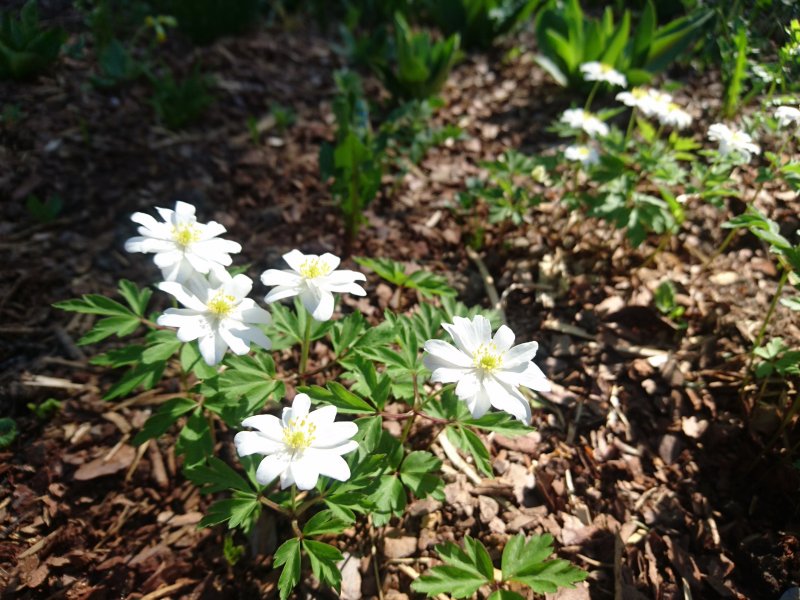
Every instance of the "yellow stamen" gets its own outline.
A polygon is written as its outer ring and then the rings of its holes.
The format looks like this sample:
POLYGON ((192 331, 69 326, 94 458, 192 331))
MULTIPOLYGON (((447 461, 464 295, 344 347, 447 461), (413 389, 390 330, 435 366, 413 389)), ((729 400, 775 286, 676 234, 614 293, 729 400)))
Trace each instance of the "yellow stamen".
POLYGON ((201 230, 194 223, 185 223, 172 227, 172 235, 175 242, 181 246, 186 247, 200 240, 201 230))
POLYGON ((235 304, 236 298, 233 296, 220 291, 206 304, 209 311, 218 317, 226 317, 233 309, 235 304))
POLYGON ((314 442, 315 438, 316 424, 309 422, 306 417, 298 421, 295 417, 288 422, 289 427, 285 428, 283 434, 285 445, 294 450, 303 450, 309 447, 314 442))
POLYGON ((480 345, 473 354, 473 363, 475 367, 485 371, 490 372, 502 367, 502 356, 494 342, 485 343, 480 345))
POLYGON ((327 275, 331 270, 330 266, 325 261, 320 258, 308 258, 301 265, 299 271, 302 276, 308 279, 313 279, 322 276, 327 275))

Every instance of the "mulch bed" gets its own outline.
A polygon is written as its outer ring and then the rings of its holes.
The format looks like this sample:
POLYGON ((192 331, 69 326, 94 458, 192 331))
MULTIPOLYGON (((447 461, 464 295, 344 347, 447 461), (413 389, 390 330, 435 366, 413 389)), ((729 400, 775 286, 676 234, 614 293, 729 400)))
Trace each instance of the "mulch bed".
MULTIPOLYGON (((216 102, 201 122, 177 134, 157 127, 142 83, 114 92, 97 91, 87 83, 92 60, 65 58, 49 76, 27 84, 0 83, 0 96, 23 109, 24 118, 0 128, 1 197, 0 245, 6 258, 0 266, 0 407, 17 420, 21 435, 0 457, 0 594, 16 598, 213 598, 277 596, 271 556, 284 525, 265 515, 253 540, 234 538, 249 554, 232 567, 221 554, 225 530, 195 528, 209 501, 182 477, 170 438, 137 449, 126 444, 151 412, 148 395, 106 404, 100 398, 114 376, 86 362, 95 348, 79 348, 74 342, 91 323, 86 317, 55 311, 49 304, 87 292, 112 294, 121 276, 143 284, 157 277, 147 257, 125 255, 122 243, 135 232, 128 215, 181 199, 196 204, 202 220, 219 220, 245 249, 236 264, 251 264, 250 276, 280 265, 280 255, 295 246, 307 252, 342 252, 342 224, 317 171, 319 143, 332 137, 333 70, 341 66, 330 37, 305 26, 289 31, 274 28, 194 50, 176 43, 167 50, 174 66, 187 70, 195 59, 217 76, 216 102), (283 134, 269 129, 258 147, 252 143, 245 121, 266 116, 270 100, 293 108, 298 122, 283 134), (24 208, 28 195, 59 195, 66 205, 56 221, 40 225, 24 208), (25 407, 52 397, 63 401, 63 410, 49 421, 38 422, 25 407)), ((750 346, 776 285, 776 269, 761 244, 743 236, 704 272, 700 266, 720 242, 725 212, 690 202, 688 224, 654 260, 645 263, 654 245, 634 249, 611 227, 563 210, 555 193, 546 190, 547 200, 522 228, 489 227, 483 259, 503 297, 507 320, 519 339, 540 342, 538 362, 556 385, 534 412, 535 431, 519 439, 486 436, 497 478, 476 482, 446 462, 446 502, 414 501, 404 519, 381 531, 357 526, 337 542, 347 554, 344 597, 407 599, 411 578, 429 564, 435 543, 478 536, 498 556, 508 535, 518 531, 553 533, 560 554, 591 572, 587 586, 557 594, 555 598, 775 598, 800 580, 797 472, 775 446, 767 447, 777 416, 769 406, 756 408, 740 392, 750 346), (688 325, 683 331, 653 309, 653 291, 664 278, 676 282, 688 325)), ((456 192, 508 147, 538 153, 559 141, 546 128, 573 99, 549 82, 527 54, 506 63, 499 54, 472 57, 456 68, 443 95, 447 103, 435 120, 462 126, 467 138, 431 150, 420 166, 400 176, 395 195, 376 200, 354 253, 411 262, 448 275, 466 303, 488 303, 484 280, 465 250, 466 222, 454 209, 456 192)), ((712 76, 673 72, 684 83, 702 134, 722 89, 712 76)), ((767 186, 756 202, 791 228, 798 225, 792 197, 767 186)), ((397 300, 388 286, 370 276, 368 300, 346 304, 375 318, 397 300)), ((772 329, 797 344, 800 334, 788 311, 779 309, 772 329)), ((296 598, 335 598, 309 581, 299 585, 296 598)), ((218 453, 233 465, 232 431, 221 430, 218 453)), ((743 168, 741 186, 749 190, 755 173, 743 168)), ((416 298, 405 294, 399 307, 411 310, 416 298)), ((425 444, 427 432, 420 428, 411 437, 425 444)), ((316 360, 324 359, 325 347, 315 347, 316 360)))

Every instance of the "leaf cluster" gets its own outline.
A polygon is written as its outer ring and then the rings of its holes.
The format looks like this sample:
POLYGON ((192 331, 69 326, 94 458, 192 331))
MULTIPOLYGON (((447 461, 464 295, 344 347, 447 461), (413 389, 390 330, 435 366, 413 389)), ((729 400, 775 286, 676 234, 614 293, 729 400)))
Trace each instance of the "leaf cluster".
POLYGON ((59 28, 45 28, 40 23, 36 0, 28 0, 16 16, 6 11, 0 12, 0 79, 10 79, 21 80, 31 78, 45 71, 57 58, 60 50, 67 37, 66 32, 59 28))

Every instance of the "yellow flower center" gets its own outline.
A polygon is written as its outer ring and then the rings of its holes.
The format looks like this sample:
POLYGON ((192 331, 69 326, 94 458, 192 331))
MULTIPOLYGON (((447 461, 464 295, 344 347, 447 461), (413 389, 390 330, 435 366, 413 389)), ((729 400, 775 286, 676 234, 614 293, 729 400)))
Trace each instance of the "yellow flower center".
POLYGON ((314 442, 315 438, 316 424, 309 422, 305 416, 299 422, 297 418, 291 419, 288 424, 290 426, 284 429, 283 436, 285 445, 293 450, 303 450, 309 447, 314 442))
POLYGON ((585 146, 581 146, 576 149, 577 154, 581 157, 583 158, 587 158, 589 156, 590 152, 589 148, 585 146))
POLYGON ((308 258, 301 264, 299 272, 304 278, 311 279, 326 275, 331 271, 330 266, 325 261, 320 258, 308 258))
POLYGON ((600 71, 605 74, 607 74, 613 71, 613 67, 610 66, 606 64, 601 64, 600 67, 600 71))
POLYGON ((647 90, 644 89, 639 87, 636 87, 631 90, 631 93, 635 99, 641 99, 646 98, 648 94, 647 90))
POLYGON ((473 354, 473 362, 474 366, 487 372, 491 372, 502 367, 502 356, 494 342, 489 342, 478 347, 473 354))
POLYGON ((201 232, 195 223, 185 223, 172 227, 172 235, 175 242, 180 246, 187 247, 193 243, 199 241, 201 232))
POLYGON ((219 290, 207 304, 208 311, 221 318, 226 316, 234 309, 236 298, 233 296, 220 291, 219 290))

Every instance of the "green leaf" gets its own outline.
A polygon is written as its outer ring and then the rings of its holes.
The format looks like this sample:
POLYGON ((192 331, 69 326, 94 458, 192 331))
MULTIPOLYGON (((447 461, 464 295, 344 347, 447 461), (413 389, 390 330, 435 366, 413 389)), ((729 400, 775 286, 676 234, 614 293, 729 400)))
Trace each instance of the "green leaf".
POLYGON ((189 467, 195 464, 205 461, 213 452, 213 443, 208 421, 203 411, 202 407, 198 407, 189 417, 185 425, 180 432, 176 445, 176 452, 185 456, 185 467, 189 467))
POLYGON ((196 340, 195 342, 185 343, 181 346, 180 357, 181 369, 186 373, 192 372, 201 380, 209 379, 216 376, 218 372, 216 367, 207 364, 200 353, 196 340))
POLYGON ((107 317, 96 322, 92 329, 78 340, 78 345, 87 345, 95 343, 113 335, 121 338, 134 332, 140 326, 140 321, 138 317, 131 315, 107 317))
POLYGON ((238 495, 232 498, 220 500, 210 506, 207 513, 199 523, 198 527, 209 527, 228 522, 228 528, 231 529, 242 526, 247 530, 260 512, 261 504, 255 494, 245 494, 237 493, 238 495))
POLYGON ((443 482, 440 472, 442 461, 429 452, 425 451, 415 451, 408 454, 401 464, 399 474, 400 478, 404 485, 411 489, 417 498, 423 498, 429 496, 442 500, 444 496, 443 489, 443 482))
POLYGON ((491 458, 487 449, 478 436, 467 428, 447 426, 446 430, 448 439, 455 445, 462 450, 472 455, 476 465, 482 473, 488 477, 493 477, 493 472, 491 462, 491 458))
POLYGON ((341 579, 342 575, 337 563, 344 559, 342 553, 336 548, 328 544, 312 540, 303 539, 303 547, 309 557, 313 574, 322 583, 330 586, 339 592, 341 587, 341 579))
POLYGON ((160 330, 148 335, 148 345, 142 354, 142 363, 151 364, 160 361, 165 361, 174 355, 179 349, 182 343, 177 337, 175 331, 171 330, 160 330))
POLYGON ((518 593, 506 590, 496 590, 489 596, 488 600, 525 600, 525 598, 518 593))
POLYGON ((349 524, 335 517, 330 510, 326 509, 315 514, 303 527, 303 534, 310 537, 333 533, 337 534, 344 530, 349 524))
POLYGON ((151 389, 157 385, 161 379, 165 366, 165 362, 158 362, 151 364, 136 364, 136 366, 123 375, 117 383, 111 387, 104 397, 104 400, 110 400, 127 395, 137 387, 141 387, 145 390, 151 389))
POLYGON ((389 522, 392 515, 401 515, 407 503, 405 489, 403 485, 397 477, 393 475, 385 475, 380 478, 379 486, 371 496, 371 499, 374 504, 373 523, 376 527, 382 526, 389 522))
POLYGON ((207 464, 197 464, 189 467, 184 470, 186 477, 201 489, 202 494, 215 493, 228 490, 238 490, 244 492, 252 492, 252 489, 246 480, 233 469, 223 461, 216 457, 210 455, 207 464))
POLYGON ((15 439, 18 433, 16 423, 12 418, 2 417, 0 420, 0 449, 3 449, 9 446, 15 439))
POLYGON ((272 357, 268 353, 258 352, 251 356, 239 356, 231 355, 227 356, 224 362, 228 368, 219 376, 219 392, 231 399, 238 399, 242 397, 263 402, 267 400, 270 396, 283 389, 282 384, 274 379, 275 367, 272 357))
POLYGON ((176 398, 167 401, 152 415, 148 419, 142 428, 133 439, 132 444, 139 445, 150 439, 156 438, 164 434, 170 426, 176 422, 178 418, 196 407, 197 403, 191 400, 184 398, 176 398))
POLYGON ((455 544, 448 542, 435 548, 445 565, 432 568, 418 579, 412 583, 412 590, 432 596, 442 593, 446 593, 455 598, 465 598, 474 595, 480 587, 494 581, 492 563, 487 551, 481 543, 469 536, 465 536, 465 543, 466 551, 455 544))
POLYGON ((462 419, 459 421, 466 426, 470 426, 489 431, 493 431, 507 437, 515 437, 528 434, 534 430, 507 413, 503 412, 490 412, 477 419, 472 418, 462 419))
POLYGON ((128 280, 123 279, 119 281, 118 289, 120 294, 126 301, 137 316, 144 317, 148 304, 153 292, 148 288, 139 289, 134 283, 128 280))
POLYGON ((301 569, 301 551, 300 540, 296 539, 290 539, 280 546, 276 552, 274 558, 274 567, 284 566, 279 579, 280 599, 286 600, 291 592, 299 581, 301 569))
POLYGON ((225 536, 223 546, 223 554, 229 566, 234 566, 244 556, 247 546, 234 544, 232 534, 230 534, 225 536))
POLYGON ((585 580, 588 574, 562 559, 545 560, 553 553, 553 537, 549 534, 535 535, 526 540, 524 534, 520 533, 508 540, 502 555, 502 573, 504 581, 515 581, 526 584, 537 593, 551 593, 557 591, 559 587, 573 588, 575 583, 585 580))

